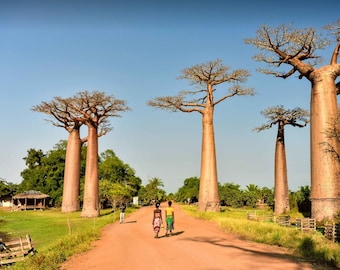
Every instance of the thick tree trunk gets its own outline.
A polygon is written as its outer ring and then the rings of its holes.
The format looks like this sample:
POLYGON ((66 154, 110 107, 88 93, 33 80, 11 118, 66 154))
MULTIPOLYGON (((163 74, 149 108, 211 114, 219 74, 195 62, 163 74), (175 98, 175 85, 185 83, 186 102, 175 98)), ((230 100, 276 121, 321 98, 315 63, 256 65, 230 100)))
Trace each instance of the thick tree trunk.
POLYGON ((203 131, 202 138, 201 168, 200 179, 199 201, 198 203, 200 211, 210 211, 219 212, 220 208, 219 207, 218 181, 217 174, 216 155, 215 144, 214 132, 213 119, 213 108, 206 108, 202 118, 202 127, 203 131))
POLYGON ((88 142, 86 162, 85 181, 84 192, 84 196, 83 207, 81 215, 83 217, 98 217, 100 213, 99 206, 99 193, 98 170, 98 139, 97 128, 92 126, 88 126, 88 142))
POLYGON ((64 178, 63 192, 62 205, 62 212, 72 212, 80 210, 79 198, 80 174, 81 149, 81 144, 80 133, 79 129, 75 129, 70 132, 67 144, 65 165, 64 178))
POLYGON ((274 185, 275 193, 275 197, 274 214, 279 215, 290 212, 289 200, 287 171, 286 156, 285 150, 284 133, 284 125, 281 121, 278 124, 278 132, 276 140, 275 157, 275 167, 274 171, 275 179, 275 187, 274 185))
POLYGON ((331 69, 327 70, 328 66, 313 72, 311 76, 312 85, 311 98, 311 124, 310 128, 311 132, 311 188, 312 213, 312 217, 319 221, 327 219, 332 220, 340 208, 340 192, 339 163, 332 153, 326 153, 325 143, 329 143, 337 152, 339 149, 338 142, 334 139, 329 139, 326 132, 331 126, 337 116, 338 110, 335 85, 331 69))

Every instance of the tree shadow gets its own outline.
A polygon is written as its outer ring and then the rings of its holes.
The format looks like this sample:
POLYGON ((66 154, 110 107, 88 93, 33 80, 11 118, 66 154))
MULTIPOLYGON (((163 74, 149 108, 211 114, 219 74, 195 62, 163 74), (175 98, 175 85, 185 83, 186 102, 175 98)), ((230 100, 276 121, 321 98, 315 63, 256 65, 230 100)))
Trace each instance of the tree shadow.
POLYGON ((110 215, 114 213, 114 210, 110 211, 104 213, 100 213, 100 216, 106 216, 110 215))
POLYGON ((134 221, 125 221, 121 224, 137 223, 137 220, 132 220, 134 221))
MULTIPOLYGON (((283 254, 279 253, 271 252, 260 251, 255 249, 249 248, 245 248, 231 244, 224 244, 220 242, 224 241, 228 241, 227 239, 223 238, 219 238, 199 237, 195 237, 191 238, 182 238, 179 240, 184 241, 202 242, 222 247, 223 248, 237 249, 246 252, 252 253, 257 257, 270 257, 277 258, 283 260, 289 261, 293 261, 298 264, 306 263, 304 262, 308 261, 298 256, 296 256, 289 254, 283 254)), ((329 269, 331 268, 326 268, 329 269)))

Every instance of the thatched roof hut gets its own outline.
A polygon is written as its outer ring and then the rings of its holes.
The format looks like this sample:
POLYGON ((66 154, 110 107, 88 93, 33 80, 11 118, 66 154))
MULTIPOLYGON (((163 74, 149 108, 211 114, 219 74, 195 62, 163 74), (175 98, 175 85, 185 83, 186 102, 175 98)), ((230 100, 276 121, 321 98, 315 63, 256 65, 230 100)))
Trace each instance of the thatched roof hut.
POLYGON ((35 209, 33 210, 40 209, 45 209, 47 204, 50 197, 49 195, 39 192, 41 191, 29 190, 31 191, 26 191, 23 193, 18 194, 12 197, 12 200, 13 208, 20 210, 35 209))

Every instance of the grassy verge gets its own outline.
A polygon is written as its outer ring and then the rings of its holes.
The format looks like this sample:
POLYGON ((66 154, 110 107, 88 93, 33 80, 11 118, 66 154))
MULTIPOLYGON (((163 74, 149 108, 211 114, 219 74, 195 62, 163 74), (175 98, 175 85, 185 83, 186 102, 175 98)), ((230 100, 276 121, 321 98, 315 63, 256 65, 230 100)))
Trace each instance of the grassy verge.
MULTIPOLYGON (((119 213, 115 213, 110 210, 101 211, 100 217, 96 218, 80 218, 80 212, 68 213, 62 213, 58 210, 34 211, 21 211, 13 212, 0 210, 1 237, 5 240, 30 234, 34 248, 39 252, 23 262, 19 262, 11 266, 5 267, 3 269, 26 270, 57 270, 64 261, 69 257, 75 254, 83 252, 91 248, 91 243, 99 238, 102 227, 119 219, 119 213)), ((126 214, 127 216, 136 209, 128 208, 126 214)))
POLYGON ((224 209, 222 213, 202 212, 197 211, 197 207, 183 205, 182 208, 188 214, 195 217, 216 222, 223 231, 244 237, 248 240, 273 245, 281 246, 289 249, 294 252, 297 256, 301 256, 311 262, 323 265, 334 266, 340 266, 340 245, 332 242, 324 238, 324 236, 318 231, 310 233, 302 232, 293 227, 284 227, 272 222, 260 222, 247 220, 247 210, 224 209))
MULTIPOLYGON (((23 262, 19 262, 3 269, 20 270, 57 270, 66 259, 74 254, 81 253, 90 249, 92 242, 98 239, 104 226, 119 219, 119 214, 115 213, 110 210, 101 211, 100 217, 88 219, 81 218, 79 212, 65 214, 57 210, 35 211, 23 211, 13 212, 0 210, 0 237, 7 239, 30 234, 34 246, 38 253, 23 262)), ((205 212, 199 212, 195 206, 182 206, 182 207, 189 215, 216 222, 223 231, 237 235, 252 241, 285 247, 293 251, 296 255, 304 258, 310 261, 323 265, 336 266, 340 266, 340 245, 332 242, 324 238, 320 232, 308 233, 304 233, 292 227, 290 228, 282 227, 271 222, 260 222, 247 220, 247 210, 231 209, 225 208, 223 212, 219 213, 205 212)), ((126 214, 128 215, 136 209, 128 208, 126 214)), ((260 214, 265 214, 264 212, 256 211, 260 214)))

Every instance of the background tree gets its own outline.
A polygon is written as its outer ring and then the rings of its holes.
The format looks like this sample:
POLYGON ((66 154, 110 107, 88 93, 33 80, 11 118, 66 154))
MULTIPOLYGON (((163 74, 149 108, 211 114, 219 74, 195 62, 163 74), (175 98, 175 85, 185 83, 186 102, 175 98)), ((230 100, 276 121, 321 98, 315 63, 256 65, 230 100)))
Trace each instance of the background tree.
POLYGON ((19 192, 27 191, 32 190, 39 190, 44 184, 44 182, 43 182, 46 177, 46 173, 44 171, 43 164, 43 160, 45 157, 45 155, 42 150, 37 150, 32 148, 27 151, 27 156, 23 158, 27 167, 27 168, 22 171, 21 175, 23 179, 21 183, 19 188, 19 192))
POLYGON ((198 201, 199 191, 199 185, 200 179, 197 177, 192 177, 184 180, 183 185, 183 186, 179 188, 175 195, 175 200, 181 202, 187 202, 189 198, 190 202, 191 203, 196 202, 198 201))
POLYGON ((286 110, 282 105, 274 107, 270 107, 265 110, 261 112, 264 117, 268 119, 268 123, 256 128, 255 127, 255 131, 262 131, 270 128, 274 125, 277 125, 278 129, 276 138, 275 151, 274 176, 274 185, 275 195, 274 214, 279 215, 290 212, 289 197, 286 156, 284 134, 286 124, 295 127, 305 127, 309 121, 309 115, 308 111, 300 108, 296 108, 292 110, 286 110))
POLYGON ((86 163, 83 209, 81 215, 83 217, 95 217, 99 216, 99 197, 98 162, 98 133, 103 135, 111 130, 109 121, 109 117, 119 117, 119 112, 123 112, 129 110, 124 100, 115 99, 113 95, 107 95, 103 92, 95 91, 91 93, 87 91, 77 93, 73 98, 72 96, 72 102, 70 102, 70 106, 74 115, 78 115, 80 121, 85 124, 88 128, 86 163))
POLYGON ((80 210, 79 194, 80 184, 80 174, 81 152, 81 147, 87 140, 87 138, 80 139, 80 128, 83 123, 79 118, 79 116, 71 111, 70 103, 72 103, 72 99, 67 98, 55 97, 51 102, 43 102, 39 105, 33 107, 32 110, 36 112, 41 112, 49 115, 55 120, 47 120, 57 127, 62 127, 69 133, 66 154, 64 176, 63 193, 62 208, 62 212, 71 212, 80 210))
POLYGON ((132 199, 131 192, 128 186, 126 186, 120 183, 115 183, 105 179, 99 182, 99 193, 100 201, 103 203, 107 201, 109 201, 114 211, 116 211, 116 206, 122 203, 123 202, 127 203, 131 201, 132 199))
POLYGON ((254 184, 250 184, 246 186, 246 190, 244 190, 243 199, 244 197, 244 203, 245 205, 250 207, 255 208, 257 207, 257 203, 260 201, 261 197, 261 188, 254 184))
POLYGON ((231 183, 224 183, 223 185, 219 185, 219 192, 221 201, 221 205, 225 206, 229 206, 235 208, 243 207, 244 205, 244 197, 243 192, 240 188, 240 185, 235 184, 231 183))
POLYGON ((16 193, 18 189, 18 185, 9 182, 4 179, 0 178, 0 198, 3 197, 11 197, 16 194, 16 193))
POLYGON ((142 198, 145 204, 149 204, 157 201, 161 202, 162 201, 166 198, 166 192, 160 187, 164 187, 163 181, 160 179, 155 177, 150 180, 149 181, 147 185, 146 185, 142 195, 143 196, 142 198))
POLYGON ((326 137, 325 132, 329 124, 337 116, 337 100, 336 96, 340 88, 340 84, 335 82, 340 73, 340 66, 337 61, 340 45, 339 31, 340 27, 340 20, 328 26, 328 33, 336 37, 337 43, 330 59, 330 64, 316 68, 316 66, 321 63, 320 57, 314 53, 319 49, 323 49, 329 44, 329 40, 312 28, 302 29, 295 29, 290 26, 282 25, 273 29, 263 24, 258 30, 255 38, 245 39, 245 43, 250 44, 261 50, 260 54, 254 56, 254 60, 264 62, 270 69, 259 69, 259 71, 268 74, 281 78, 287 78, 298 72, 300 78, 307 78, 311 83, 310 117, 311 125, 311 185, 312 217, 319 221, 326 219, 333 219, 334 215, 340 208, 340 194, 339 190, 340 182, 340 177, 339 173, 340 165, 330 154, 325 153, 322 143, 329 142, 334 148, 338 150, 340 146, 337 141, 326 137), (286 70, 278 71, 274 70, 285 65, 289 68, 286 70))
POLYGON ((263 187, 261 190, 260 195, 261 193, 260 201, 261 199, 262 203, 266 204, 271 207, 275 206, 274 205, 274 190, 267 187, 263 187))
POLYGON ((40 150, 31 149, 27 151, 28 155, 24 159, 28 168, 24 169, 21 174, 23 179, 21 183, 18 188, 18 192, 22 192, 32 190, 36 190, 49 195, 51 199, 50 203, 56 206, 60 206, 61 204, 63 181, 65 162, 66 142, 61 142, 55 146, 53 150, 49 151, 45 154, 40 150))
POLYGON ((175 112, 179 111, 188 113, 197 112, 202 115, 202 144, 200 181, 199 204, 199 210, 204 211, 219 211, 219 202, 216 156, 214 129, 213 121, 214 115, 214 109, 216 105, 225 100, 236 95, 253 95, 253 89, 240 87, 240 83, 245 83, 249 76, 249 72, 243 69, 239 69, 229 73, 230 68, 223 65, 221 60, 217 60, 193 66, 183 70, 180 79, 187 79, 194 85, 200 87, 195 90, 188 90, 180 92, 177 96, 158 97, 148 102, 148 105, 154 107, 175 112), (225 93, 216 99, 215 94, 217 90, 216 87, 224 83, 231 83, 234 85, 229 89, 229 93, 225 93), (194 97, 191 99, 186 99, 189 97, 194 97))
POLYGON ((311 190, 309 186, 301 186, 299 190, 295 192, 291 192, 290 195, 290 200, 291 210, 293 210, 297 211, 301 213, 306 217, 310 217, 311 215, 311 203, 310 198, 311 190))
MULTIPOLYGON (((13 194, 30 190, 38 190, 51 196, 53 205, 59 207, 61 203, 62 199, 63 173, 65 166, 66 141, 60 141, 50 150, 45 153, 41 150, 31 149, 27 150, 27 155, 24 159, 26 163, 27 168, 22 171, 23 181, 18 185, 10 184, 6 187, 14 191, 13 194)), ((114 153, 113 150, 107 150, 100 154, 99 164, 100 186, 101 184, 100 195, 100 200, 103 204, 108 201, 111 203, 113 194, 115 200, 120 202, 119 198, 123 197, 126 202, 136 195, 141 187, 141 179, 134 175, 135 170, 128 165, 123 163, 114 153), (111 189, 116 187, 119 189, 106 193, 107 185, 111 189), (124 174, 116 174, 121 171, 124 174), (106 184, 107 181, 111 185, 106 184), (111 175, 115 177, 110 178, 111 175), (107 196, 108 193, 111 197, 107 196)), ((80 192, 83 194, 84 186, 86 146, 82 146, 80 174, 81 184, 80 192)), ((0 197, 1 195, 1 181, 0 183, 0 197)), ((82 202, 82 197, 80 196, 79 201, 82 202)))
POLYGON ((142 185, 139 190, 138 193, 138 197, 140 202, 142 206, 147 205, 148 205, 149 202, 147 198, 148 198, 147 193, 145 186, 142 185))
POLYGON ((99 181, 106 180, 113 183, 119 183, 128 188, 131 196, 132 197, 137 195, 142 183, 141 179, 135 175, 135 170, 128 165, 123 162, 122 160, 117 157, 113 150, 107 150, 100 154, 99 167, 99 181))

